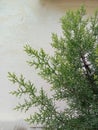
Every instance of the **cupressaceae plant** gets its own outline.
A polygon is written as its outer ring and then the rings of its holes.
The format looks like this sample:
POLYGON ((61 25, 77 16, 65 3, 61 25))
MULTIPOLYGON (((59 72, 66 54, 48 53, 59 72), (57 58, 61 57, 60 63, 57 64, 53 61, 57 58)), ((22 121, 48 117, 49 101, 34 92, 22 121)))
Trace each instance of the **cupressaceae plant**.
POLYGON ((58 38, 57 34, 52 34, 52 41, 51 45, 54 49, 54 55, 50 56, 41 48, 39 52, 28 45, 25 46, 25 51, 32 59, 27 63, 31 66, 33 66, 39 71, 39 75, 50 84, 52 92, 53 90, 53 94, 50 98, 47 93, 42 87, 38 95, 37 89, 32 82, 26 80, 22 74, 19 78, 13 73, 9 73, 9 78, 13 83, 18 85, 17 90, 10 92, 14 95, 18 97, 22 97, 24 95, 28 95, 29 98, 24 100, 24 104, 18 104, 15 109, 19 110, 28 111, 32 107, 38 107, 39 111, 30 116, 27 120, 29 123, 33 123, 42 124, 45 130, 98 130, 98 13, 96 12, 94 16, 88 17, 86 15, 86 11, 83 6, 82 8, 74 12, 72 11, 68 11, 65 16, 63 16, 61 20, 62 32, 62 36, 58 38), (68 104, 68 108, 63 108, 65 109, 59 112, 56 106, 56 101, 62 101, 68 104))

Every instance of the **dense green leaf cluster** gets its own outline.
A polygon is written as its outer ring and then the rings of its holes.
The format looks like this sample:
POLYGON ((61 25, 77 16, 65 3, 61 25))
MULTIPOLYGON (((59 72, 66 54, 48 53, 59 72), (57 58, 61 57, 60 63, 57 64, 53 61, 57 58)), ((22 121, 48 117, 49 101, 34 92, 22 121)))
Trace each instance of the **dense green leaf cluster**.
POLYGON ((18 97, 22 97, 22 95, 28 95, 28 99, 25 99, 23 104, 18 104, 15 109, 27 111, 30 107, 38 107, 39 111, 30 116, 27 120, 29 123, 33 123, 42 124, 45 130, 98 130, 98 13, 96 12, 94 16, 89 18, 86 17, 86 10, 82 7, 78 10, 76 12, 68 11, 65 16, 61 19, 62 27, 62 33, 63 33, 62 37, 58 38, 57 34, 52 34, 52 41, 51 45, 54 49, 54 56, 49 56, 42 48, 39 52, 28 45, 25 46, 25 51, 31 58, 31 60, 27 62, 30 66, 34 66, 39 71, 39 75, 51 85, 51 91, 53 91, 53 94, 50 99, 42 87, 38 94, 35 86, 30 81, 26 81, 22 74, 19 78, 14 74, 9 72, 9 78, 13 83, 18 84, 17 90, 10 92, 14 95, 18 97), (64 110, 59 112, 56 106, 56 101, 63 101, 68 104, 69 108, 64 108, 64 110))

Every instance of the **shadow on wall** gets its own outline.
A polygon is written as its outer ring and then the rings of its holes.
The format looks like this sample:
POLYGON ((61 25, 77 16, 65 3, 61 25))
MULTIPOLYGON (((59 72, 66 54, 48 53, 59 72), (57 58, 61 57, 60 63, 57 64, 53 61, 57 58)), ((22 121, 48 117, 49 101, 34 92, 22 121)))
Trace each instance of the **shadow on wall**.
POLYGON ((45 6, 49 8, 52 8, 57 9, 61 11, 72 9, 74 9, 81 6, 81 5, 85 4, 85 0, 73 0, 75 1, 71 0, 70 1, 68 0, 40 0, 40 4, 43 6, 45 6))
POLYGON ((57 9, 64 12, 64 11, 72 9, 70 10, 78 10, 76 9, 80 8, 81 5, 85 5, 86 8, 88 13, 93 13, 97 8, 98 10, 98 0, 92 0, 94 1, 86 0, 39 0, 39 1, 41 5, 41 6, 53 9, 57 9))
MULTIPOLYGON (((39 0, 41 6, 45 7, 49 9, 56 10, 64 12, 66 10, 66 6, 67 2, 66 0, 39 0)), ((69 3, 70 3, 70 2, 69 1, 69 3)))

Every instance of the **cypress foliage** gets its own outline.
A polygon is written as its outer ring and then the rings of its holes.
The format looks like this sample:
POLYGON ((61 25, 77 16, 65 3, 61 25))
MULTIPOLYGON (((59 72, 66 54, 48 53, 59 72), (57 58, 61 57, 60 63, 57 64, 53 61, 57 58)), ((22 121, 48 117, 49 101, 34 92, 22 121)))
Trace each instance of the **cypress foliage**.
POLYGON ((51 91, 53 91, 53 95, 49 98, 47 94, 43 88, 37 94, 37 89, 34 84, 30 81, 26 81, 23 75, 19 77, 14 73, 8 73, 9 80, 14 83, 18 85, 17 90, 11 92, 14 96, 21 97, 27 94, 29 98, 28 99, 24 99, 24 103, 17 105, 15 109, 18 110, 28 111, 32 107, 38 107, 39 111, 30 116, 27 120, 29 123, 33 123, 42 124, 45 130, 98 130, 98 13, 96 12, 94 16, 90 17, 86 17, 86 11, 83 6, 75 12, 71 11, 67 11, 66 15, 61 18, 62 33, 63 33, 62 37, 58 37, 57 34, 52 34, 52 41, 51 45, 54 49, 54 55, 52 56, 48 55, 42 48, 39 52, 31 47, 32 46, 27 45, 24 47, 25 51, 32 59, 27 63, 31 66, 33 66, 39 71, 39 75, 51 85, 51 91), (66 108, 62 111, 58 111, 56 105, 56 101, 63 101, 68 104, 68 108, 66 108))

